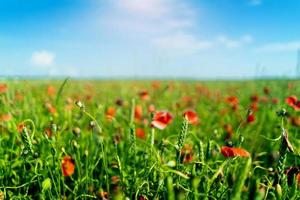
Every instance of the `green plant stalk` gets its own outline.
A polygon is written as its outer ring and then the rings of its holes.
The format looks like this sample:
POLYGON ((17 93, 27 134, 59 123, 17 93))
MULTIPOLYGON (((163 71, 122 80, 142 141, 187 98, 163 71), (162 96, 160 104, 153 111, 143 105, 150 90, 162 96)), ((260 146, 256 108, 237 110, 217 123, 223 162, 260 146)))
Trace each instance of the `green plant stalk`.
POLYGON ((189 123, 187 119, 185 117, 182 123, 181 130, 179 134, 177 146, 178 150, 177 148, 177 168, 179 164, 180 163, 181 155, 181 151, 184 145, 185 141, 188 131, 188 125, 189 123))
POLYGON ((237 200, 241 199, 242 189, 243 186, 247 178, 249 172, 251 168, 251 164, 252 162, 251 158, 247 158, 247 159, 244 164, 240 167, 240 169, 237 181, 234 186, 233 189, 231 196, 231 199, 233 200, 237 200))

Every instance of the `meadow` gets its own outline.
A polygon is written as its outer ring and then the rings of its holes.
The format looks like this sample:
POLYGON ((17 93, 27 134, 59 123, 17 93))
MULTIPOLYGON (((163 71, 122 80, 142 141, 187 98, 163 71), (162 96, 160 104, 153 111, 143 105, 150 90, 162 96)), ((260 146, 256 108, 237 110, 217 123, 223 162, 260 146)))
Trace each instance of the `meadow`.
POLYGON ((300 100, 299 80, 214 81, 169 81, 165 80, 147 81, 110 81, 58 80, 47 81, 31 80, 1 80, 0 88, 0 199, 169 199, 251 199, 255 200, 272 199, 300 199, 300 100))

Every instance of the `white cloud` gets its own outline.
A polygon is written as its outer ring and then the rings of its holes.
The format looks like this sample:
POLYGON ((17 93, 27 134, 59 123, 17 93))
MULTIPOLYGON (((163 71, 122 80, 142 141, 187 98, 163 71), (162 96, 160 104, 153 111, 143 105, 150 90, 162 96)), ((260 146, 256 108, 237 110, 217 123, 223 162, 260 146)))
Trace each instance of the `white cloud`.
POLYGON ((122 37, 126 36, 129 40, 132 39, 136 40, 137 38, 141 39, 159 49, 174 51, 174 49, 179 50, 185 50, 186 52, 190 52, 212 48, 216 46, 228 48, 236 48, 251 43, 253 39, 251 35, 245 35, 237 39, 230 39, 225 36, 214 37, 209 39, 202 38, 195 34, 195 30, 199 29, 199 24, 196 23, 196 14, 198 14, 199 10, 195 10, 187 1, 175 0, 111 0, 109 8, 101 17, 102 28, 104 27, 110 29, 110 31, 119 32, 122 37))
POLYGON ((44 50, 39 51, 33 52, 32 56, 31 57, 31 63, 36 66, 49 66, 53 64, 54 63, 55 55, 54 53, 44 50))
POLYGON ((260 53, 261 52, 278 52, 291 51, 295 51, 299 49, 300 47, 300 41, 293 41, 289 42, 281 42, 271 43, 260 46, 255 49, 255 51, 260 53))
POLYGON ((157 47, 161 49, 183 50, 187 50, 192 51, 206 49, 210 48, 214 45, 213 42, 209 41, 202 41, 197 38, 193 35, 191 34, 181 33, 177 33, 171 35, 157 38, 152 40, 152 43, 157 47))
POLYGON ((250 35, 244 35, 239 38, 234 40, 235 39, 229 39, 227 36, 221 35, 217 37, 216 42, 217 42, 226 47, 227 48, 235 48, 243 46, 243 45, 251 43, 253 40, 252 36, 250 35))
POLYGON ((190 52, 200 50, 205 50, 210 49, 216 47, 221 48, 223 47, 233 49, 231 48, 235 48, 242 47, 243 45, 250 44, 253 40, 253 39, 251 35, 244 35, 237 39, 230 39, 226 36, 222 35, 215 38, 216 39, 208 40, 202 40, 196 37, 195 36, 195 35, 182 32, 178 32, 169 35, 156 38, 152 40, 152 44, 157 47, 161 49, 168 50, 168 49, 173 50, 187 50, 190 52))
POLYGON ((170 32, 178 30, 182 31, 187 28, 194 27, 194 9, 187 4, 178 0, 112 0, 109 8, 106 13, 102 13, 101 19, 101 23, 110 28, 116 29, 119 31, 137 35, 141 33, 149 35, 170 32))

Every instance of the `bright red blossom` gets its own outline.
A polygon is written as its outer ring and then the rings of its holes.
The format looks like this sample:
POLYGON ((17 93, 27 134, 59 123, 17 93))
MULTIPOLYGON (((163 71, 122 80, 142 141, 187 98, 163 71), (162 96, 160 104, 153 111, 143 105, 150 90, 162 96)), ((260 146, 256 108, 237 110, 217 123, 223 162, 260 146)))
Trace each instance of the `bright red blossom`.
POLYGON ((152 126, 157 128, 161 130, 165 129, 167 125, 171 122, 173 117, 172 116, 169 112, 165 111, 160 111, 156 113, 155 114, 152 120, 151 125, 152 126))
POLYGON ((115 108, 111 107, 109 107, 106 112, 106 117, 108 120, 112 120, 115 116, 116 112, 115 108))
POLYGON ((192 110, 186 110, 183 115, 189 122, 190 124, 197 125, 199 122, 199 120, 196 112, 192 110))
POLYGON ((135 120, 140 121, 142 118, 143 114, 143 110, 141 105, 136 105, 135 108, 134 114, 135 120))
POLYGON ((251 123, 255 121, 255 117, 254 114, 249 114, 247 117, 247 123, 251 123))
POLYGON ((136 136, 141 139, 145 139, 145 131, 141 128, 136 128, 136 136))
POLYGON ((233 147, 223 146, 221 149, 221 154, 222 152, 223 156, 228 157, 238 157, 236 156, 244 157, 248 157, 250 156, 249 152, 248 152, 245 150, 241 148, 237 148, 233 147))
POLYGON ((285 102, 291 107, 295 109, 293 110, 299 111, 300 109, 300 102, 297 98, 297 97, 293 95, 288 97, 285 99, 285 102))
POLYGON ((70 175, 74 174, 75 168, 75 161, 69 156, 65 156, 62 161, 61 167, 63 175, 64 176, 72 176, 70 175))

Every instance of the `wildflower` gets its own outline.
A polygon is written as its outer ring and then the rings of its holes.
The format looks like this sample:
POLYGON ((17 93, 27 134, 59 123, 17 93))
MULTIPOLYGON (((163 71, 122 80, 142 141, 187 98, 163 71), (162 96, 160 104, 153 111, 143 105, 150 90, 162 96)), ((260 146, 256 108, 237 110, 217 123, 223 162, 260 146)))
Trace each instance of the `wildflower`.
POLYGON ((156 113, 155 114, 152 120, 151 125, 152 126, 157 128, 161 130, 165 129, 166 127, 171 121, 173 117, 172 116, 169 112, 165 111, 160 111, 156 113))
POLYGON ((143 114, 143 110, 141 105, 136 105, 135 108, 134 114, 135 120, 140 121, 142 118, 143 114))
POLYGON ((185 144, 183 148, 182 148, 180 152, 183 164, 184 163, 188 163, 192 161, 193 160, 193 156, 192 147, 189 145, 185 144))
POLYGON ((8 89, 8 88, 7 84, 3 83, 1 84, 0 85, 0 94, 6 93, 8 89))
POLYGON ((115 108, 111 107, 109 107, 106 112, 106 117, 108 120, 112 120, 115 116, 116 111, 115 108))
POLYGON ((48 86, 47 91, 48 96, 54 96, 56 91, 55 92, 55 88, 52 86, 48 86))
POLYGON ((23 123, 19 123, 17 127, 17 131, 20 133, 22 133, 23 129, 25 128, 25 124, 23 123))
POLYGON ((70 175, 74 174, 75 168, 75 161, 69 156, 65 156, 62 161, 61 167, 63 175, 64 176, 72 176, 70 175))
POLYGON ((252 113, 248 115, 247 118, 247 123, 251 123, 255 121, 255 117, 253 113, 252 113))
POLYGON ((45 106, 49 113, 54 114, 56 113, 56 108, 50 103, 46 103, 45 106))
POLYGON ((251 101, 254 102, 258 102, 259 101, 259 97, 256 95, 252 95, 250 98, 251 101))
POLYGON ((139 92, 139 95, 142 100, 148 100, 149 99, 149 95, 148 91, 144 90, 144 91, 139 92))
POLYGON ((237 97, 235 96, 230 96, 226 98, 226 102, 231 105, 237 105, 239 101, 237 97))
POLYGON ((192 110, 186 110, 183 115, 188 121, 190 124, 197 125, 199 122, 199 120, 196 112, 192 110))
POLYGON ((237 148, 233 147, 223 146, 221 149, 221 154, 222 152, 223 156, 228 157, 234 157, 238 156, 243 157, 248 157, 250 156, 249 152, 248 152, 245 150, 241 148, 237 148))
POLYGON ((152 104, 151 103, 148 107, 148 112, 150 113, 155 112, 155 106, 152 104))
POLYGON ((300 109, 300 102, 297 98, 296 96, 290 96, 286 98, 285 101, 290 107, 294 108, 294 110, 299 111, 300 109))
POLYGON ((47 136, 49 139, 52 135, 52 130, 50 128, 46 128, 44 132, 47 136))
POLYGON ((136 128, 136 136, 141 139, 145 139, 145 131, 141 128, 136 128))
POLYGON ((7 122, 11 120, 12 119, 12 115, 10 114, 4 114, 0 117, 1 119, 1 121, 7 122))

